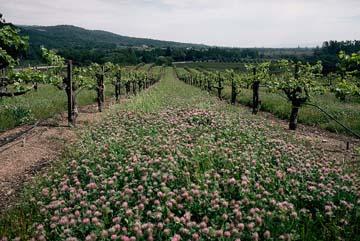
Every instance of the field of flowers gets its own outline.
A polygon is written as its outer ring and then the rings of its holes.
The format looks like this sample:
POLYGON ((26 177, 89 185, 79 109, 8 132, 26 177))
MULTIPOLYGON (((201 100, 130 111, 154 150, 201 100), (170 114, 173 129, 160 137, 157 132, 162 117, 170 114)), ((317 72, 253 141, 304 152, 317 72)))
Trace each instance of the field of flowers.
POLYGON ((41 240, 173 240, 334 240, 360 240, 360 188, 359 175, 346 169, 342 160, 338 160, 322 151, 294 140, 291 135, 257 117, 250 116, 246 110, 221 103, 206 93, 176 80, 172 69, 168 67, 160 83, 121 106, 115 107, 101 124, 84 133, 82 140, 65 159, 63 166, 43 175, 35 186, 24 196, 29 198, 16 209, 28 215, 14 215, 15 211, 7 213, 0 221, 0 240, 24 239, 41 240))

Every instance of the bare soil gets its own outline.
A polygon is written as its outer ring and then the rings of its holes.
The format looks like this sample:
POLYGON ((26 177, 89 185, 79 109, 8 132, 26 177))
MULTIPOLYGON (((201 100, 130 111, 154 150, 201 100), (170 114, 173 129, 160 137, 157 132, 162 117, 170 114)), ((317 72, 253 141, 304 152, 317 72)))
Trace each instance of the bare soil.
MULTIPOLYGON (((66 145, 70 145, 78 140, 79 132, 88 126, 96 124, 101 118, 103 114, 98 112, 96 103, 91 105, 85 106, 79 108, 79 114, 76 127, 69 127, 67 123, 67 118, 66 113, 62 113, 46 120, 41 121, 33 125, 25 125, 0 133, 0 211, 8 208, 12 206, 12 202, 23 186, 24 183, 31 180, 37 173, 50 165, 55 160, 59 158, 65 149, 66 145)), ((113 105, 113 101, 108 101, 105 106, 113 105)))

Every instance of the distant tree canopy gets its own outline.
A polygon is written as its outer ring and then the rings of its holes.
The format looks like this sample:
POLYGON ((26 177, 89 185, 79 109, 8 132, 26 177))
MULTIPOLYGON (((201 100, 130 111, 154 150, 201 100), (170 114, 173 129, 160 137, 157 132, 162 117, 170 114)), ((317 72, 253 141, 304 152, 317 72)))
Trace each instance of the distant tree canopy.
MULTIPOLYGON (((176 47, 158 48, 117 47, 115 46, 93 46, 85 44, 76 48, 64 47, 55 48, 59 54, 65 58, 74 60, 78 63, 86 65, 93 62, 100 63, 111 62, 121 64, 135 64, 143 62, 146 63, 164 63, 164 58, 159 57, 166 57, 168 63, 168 60, 177 62, 190 61, 207 61, 230 62, 241 62, 249 60, 254 61, 264 59, 278 59, 282 58, 299 59, 299 56, 293 56, 292 53, 282 54, 277 50, 265 49, 267 50, 250 49, 220 48, 216 47, 195 49, 193 48, 180 48, 176 47)), ((41 55, 40 46, 32 46, 28 54, 27 60, 35 64, 41 62, 41 55)))
MULTIPOLYGON (((62 26, 43 27, 39 26, 20 26, 21 32, 24 36, 29 36, 30 47, 26 57, 26 61, 22 61, 24 65, 41 63, 41 46, 51 49, 56 49, 59 54, 67 59, 71 59, 80 64, 87 65, 94 62, 99 63, 111 62, 124 65, 137 64, 142 62, 147 63, 168 64, 170 60, 175 62, 192 61, 242 62, 260 62, 264 60, 274 60, 285 59, 295 61, 309 62, 315 64, 318 60, 322 61, 324 74, 337 71, 340 61, 338 56, 340 51, 344 51, 347 54, 355 53, 360 51, 360 41, 325 41, 321 47, 313 48, 238 48, 212 47, 196 44, 191 44, 145 39, 134 38, 118 35, 103 31, 93 31, 71 26, 62 25, 62 26)), ((25 42, 21 42, 21 39, 16 39, 20 46, 9 51, 14 53, 14 56, 19 56, 25 47, 25 42)), ((10 25, 1 20, 0 26, 10 25)))
POLYGON ((340 62, 339 55, 340 52, 343 51, 347 54, 349 54, 356 53, 360 51, 360 43, 359 39, 354 41, 328 41, 324 42, 321 48, 317 47, 314 52, 313 60, 315 61, 318 60, 322 61, 323 67, 323 73, 326 74, 336 71, 340 62))
POLYGON ((171 66, 173 61, 173 59, 171 57, 167 56, 160 56, 156 59, 155 63, 156 65, 160 65, 160 66, 162 65, 171 66))
POLYGON ((56 49, 63 57, 72 59, 81 64, 88 64, 92 62, 103 63, 109 61, 122 64, 134 64, 142 62, 149 63, 155 63, 161 55, 175 61, 208 61, 237 62, 250 60, 254 61, 260 59, 272 59, 289 58, 302 60, 306 56, 311 56, 314 50, 305 48, 283 49, 259 48, 234 48, 212 47, 199 44, 191 44, 145 39, 134 38, 118 35, 103 31, 96 31, 88 30, 73 26, 62 25, 49 27, 39 26, 19 26, 23 35, 30 37, 30 47, 24 65, 31 64, 37 64, 41 62, 41 46, 51 49, 56 49))
POLYGON ((0 14, 0 69, 6 68, 6 67, 15 65, 18 61, 18 59, 21 55, 25 53, 25 52, 28 47, 28 39, 19 35, 19 30, 12 24, 6 22, 3 18, 2 14, 0 14))

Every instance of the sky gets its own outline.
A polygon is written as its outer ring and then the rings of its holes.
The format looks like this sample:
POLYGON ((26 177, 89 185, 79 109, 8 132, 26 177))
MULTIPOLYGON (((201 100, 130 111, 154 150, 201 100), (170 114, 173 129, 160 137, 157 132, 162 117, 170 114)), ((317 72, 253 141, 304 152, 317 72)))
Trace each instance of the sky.
POLYGON ((173 41, 232 47, 314 47, 327 40, 351 40, 360 39, 360 0, 0 0, 0 11, 8 22, 21 25, 51 25, 68 24, 91 29, 104 30, 127 36, 148 38, 173 41))

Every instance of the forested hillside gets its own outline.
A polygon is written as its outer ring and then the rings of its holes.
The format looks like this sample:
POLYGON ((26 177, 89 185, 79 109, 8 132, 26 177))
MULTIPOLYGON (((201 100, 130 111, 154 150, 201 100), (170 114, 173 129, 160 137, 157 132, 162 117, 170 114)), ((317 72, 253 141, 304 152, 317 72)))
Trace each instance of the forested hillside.
POLYGON ((40 54, 40 46, 46 46, 47 48, 56 49, 66 57, 71 57, 81 62, 85 62, 98 61, 105 57, 112 58, 120 62, 134 63, 138 61, 131 51, 125 51, 129 47, 137 47, 140 49, 163 48, 169 47, 178 48, 197 48, 204 47, 204 45, 181 43, 169 41, 165 41, 142 38, 137 38, 118 35, 113 33, 100 30, 91 30, 69 25, 61 25, 57 26, 19 26, 22 35, 29 36, 30 50, 27 59, 33 61, 39 60, 40 54), (110 55, 109 52, 113 52, 115 49, 117 53, 115 57, 114 54, 110 55))
POLYGON ((45 44, 53 48, 88 46, 95 47, 129 47, 146 45, 150 47, 202 47, 205 45, 183 43, 168 41, 157 40, 124 36, 109 32, 100 30, 90 30, 70 25, 59 25, 57 26, 19 26, 23 34, 30 37, 30 44, 35 46, 45 44))
POLYGON ((155 63, 160 65, 165 64, 169 65, 173 62, 194 61, 240 62, 257 62, 267 60, 289 59, 296 61, 304 61, 314 63, 319 60, 323 62, 324 67, 323 71, 325 74, 335 71, 339 62, 338 53, 344 51, 349 54, 360 51, 360 41, 325 41, 321 47, 313 48, 237 48, 208 46, 200 44, 182 43, 170 41, 165 41, 142 38, 137 38, 124 36, 100 30, 91 30, 69 25, 60 25, 56 26, 19 26, 22 36, 29 36, 29 49, 27 55, 22 62, 23 65, 33 65, 38 64, 42 61, 40 47, 44 46, 50 49, 55 49, 62 56, 67 59, 72 59, 77 63, 86 65, 95 62, 99 63, 112 62, 122 64, 155 63))

